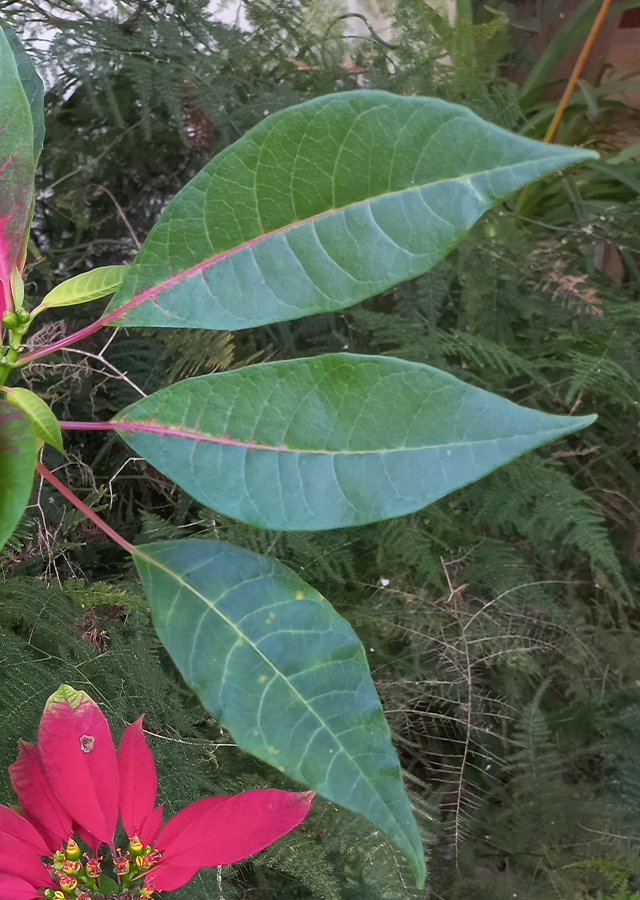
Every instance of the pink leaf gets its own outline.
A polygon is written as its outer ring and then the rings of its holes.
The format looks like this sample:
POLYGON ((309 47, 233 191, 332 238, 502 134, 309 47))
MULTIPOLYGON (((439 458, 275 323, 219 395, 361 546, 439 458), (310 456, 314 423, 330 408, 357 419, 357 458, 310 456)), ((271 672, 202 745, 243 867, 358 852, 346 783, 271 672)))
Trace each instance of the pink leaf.
POLYGON ((118 752, 118 766, 120 783, 119 792, 119 807, 120 817, 125 831, 130 838, 137 834, 141 839, 141 832, 146 818, 153 812, 157 789, 157 780, 154 759, 146 741, 143 730, 144 713, 132 724, 128 726, 122 737, 118 752))
POLYGON ((153 809, 147 816, 138 834, 140 840, 143 845, 150 845, 155 841, 162 824, 162 817, 164 804, 160 804, 157 808, 153 809))
POLYGON ((187 883, 197 872, 198 868, 187 867, 161 863, 158 867, 148 874, 145 880, 145 887, 158 891, 173 890, 187 883))
POLYGON ((102 843, 101 839, 96 837, 80 825, 77 821, 73 821, 73 830, 92 850, 95 856, 98 847, 102 843))
POLYGON ((41 836, 33 825, 11 808, 0 805, 0 843, 5 833, 15 837, 31 849, 39 856, 45 856, 49 855, 49 848, 41 836))
POLYGON ((118 816, 118 771, 116 754, 107 721, 96 703, 84 692, 75 690, 67 685, 63 685, 48 699, 39 725, 38 740, 44 767, 50 782, 63 805, 75 821, 101 841, 112 844, 118 816))
POLYGON ((162 853, 161 861, 151 874, 152 881, 157 885, 155 873, 161 874, 168 866, 179 867, 195 864, 199 867, 225 865, 245 858, 259 851, 302 822, 308 812, 314 793, 309 791, 300 793, 269 789, 248 791, 237 795, 209 797, 196 802, 180 811, 169 820, 160 833, 155 845, 162 853))
POLYGON ((5 900, 29 900, 41 896, 41 892, 27 881, 10 873, 0 871, 0 896, 5 900))
POLYGON ((0 871, 8 871, 36 886, 50 886, 54 884, 45 865, 34 850, 24 844, 16 837, 3 833, 0 845, 0 871))
POLYGON ((65 840, 71 835, 72 825, 71 817, 61 804, 48 779, 41 758, 39 748, 35 745, 20 740, 17 760, 9 767, 11 782, 21 805, 36 827, 43 827, 40 832, 51 850, 59 849, 65 840))

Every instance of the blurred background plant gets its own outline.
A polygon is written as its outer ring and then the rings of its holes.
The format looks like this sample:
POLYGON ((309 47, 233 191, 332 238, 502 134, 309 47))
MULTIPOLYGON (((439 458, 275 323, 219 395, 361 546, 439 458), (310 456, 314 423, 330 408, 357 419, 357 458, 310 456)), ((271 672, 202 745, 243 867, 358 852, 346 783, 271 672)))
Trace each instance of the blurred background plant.
MULTIPOLYGON (((210 874, 188 889, 191 896, 255 899, 406 900, 423 896, 453 900, 585 898, 635 899, 640 893, 640 685, 638 408, 640 403, 640 137, 633 70, 614 70, 596 45, 555 139, 598 148, 601 160, 544 180, 483 219, 450 257, 429 273, 348 311, 236 333, 145 331, 101 335, 24 370, 29 383, 66 419, 106 418, 137 397, 181 378, 265 360, 337 351, 386 354, 427 363, 521 403, 553 412, 598 412, 595 426, 520 460, 413 516, 361 528, 317 534, 260 532, 201 507, 111 436, 66 434, 67 458, 47 449, 47 462, 131 541, 212 535, 280 558, 321 589, 353 624, 362 639, 402 758, 430 853, 430 887, 418 893, 391 847, 337 807, 318 803, 312 823, 249 864, 210 874)), ((86 268, 130 260, 166 201, 208 160, 267 114, 326 92, 367 88, 434 95, 469 106, 485 118, 534 137, 543 137, 578 50, 601 4, 595 0, 452 5, 398 0, 394 8, 312 0, 248 0, 236 9, 193 0, 88 3, 3 0, 0 15, 22 35, 46 81, 47 141, 43 152, 27 291, 32 298, 86 268)), ((17 737, 32 738, 43 700, 63 680, 101 697, 116 731, 145 710, 169 808, 206 793, 279 783, 276 773, 238 752, 190 696, 152 635, 145 606, 128 561, 41 483, 22 526, 2 555, 0 597, 0 772, 12 761, 17 737)), ((85 323, 86 307, 76 307, 63 326, 44 316, 35 343, 85 323)), ((610 43, 622 15, 640 4, 614 1, 607 24, 610 43)))

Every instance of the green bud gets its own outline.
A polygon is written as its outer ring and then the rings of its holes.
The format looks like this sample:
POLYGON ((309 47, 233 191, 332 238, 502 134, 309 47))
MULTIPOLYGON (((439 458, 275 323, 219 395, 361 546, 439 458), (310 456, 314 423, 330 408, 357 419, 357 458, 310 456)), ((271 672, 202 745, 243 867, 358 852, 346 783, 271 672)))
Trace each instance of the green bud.
POLYGON ((5 327, 10 330, 14 330, 20 324, 18 317, 15 312, 10 312, 5 313, 2 318, 2 322, 5 327))
POLYGON ((28 324, 31 320, 31 315, 28 311, 23 308, 19 308, 21 309, 16 310, 16 314, 18 321, 20 325, 24 325, 28 324))
POLYGON ((76 841, 72 839, 69 839, 66 846, 65 852, 65 856, 67 860, 75 861, 80 858, 81 852, 80 848, 76 841))

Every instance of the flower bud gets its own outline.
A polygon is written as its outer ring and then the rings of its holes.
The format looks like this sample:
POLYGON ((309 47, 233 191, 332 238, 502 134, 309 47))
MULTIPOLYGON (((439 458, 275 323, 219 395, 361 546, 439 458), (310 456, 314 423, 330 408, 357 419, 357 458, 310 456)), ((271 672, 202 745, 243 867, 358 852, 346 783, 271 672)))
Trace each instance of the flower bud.
POLYGON ((86 866, 87 873, 92 877, 96 877, 101 874, 101 868, 100 863, 103 857, 90 857, 85 854, 85 858, 87 859, 86 866))
POLYGON ((80 868, 80 864, 79 860, 65 860, 62 864, 62 871, 66 874, 75 874, 80 868))
POLYGON ((120 849, 116 849, 116 852, 113 858, 113 863, 117 874, 119 875, 128 874, 130 867, 130 858, 129 853, 123 853, 120 849))
POLYGON ((74 861, 79 859, 81 852, 80 848, 76 841, 71 837, 67 842, 65 852, 66 859, 74 861))
POLYGON ((19 325, 19 321, 17 316, 15 312, 5 312, 2 318, 2 323, 8 330, 13 330, 19 325))

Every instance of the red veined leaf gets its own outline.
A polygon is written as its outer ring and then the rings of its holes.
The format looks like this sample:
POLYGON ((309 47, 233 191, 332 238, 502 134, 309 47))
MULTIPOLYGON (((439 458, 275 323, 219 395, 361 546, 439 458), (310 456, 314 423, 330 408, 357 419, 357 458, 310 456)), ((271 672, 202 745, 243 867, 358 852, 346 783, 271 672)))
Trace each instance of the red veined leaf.
POLYGON ((194 868, 160 863, 158 867, 151 872, 145 879, 145 886, 158 891, 174 890, 186 884, 196 873, 199 867, 194 868))
POLYGON ((71 835, 72 827, 71 817, 57 798, 46 774, 38 746, 20 740, 17 760, 8 768, 12 785, 24 810, 28 813, 35 827, 39 829, 50 850, 54 851, 60 848, 63 843, 71 835))
POLYGON ((67 685, 63 685, 48 699, 39 726, 38 741, 45 770, 54 790, 73 819, 101 841, 112 844, 118 813, 118 771, 116 753, 107 721, 96 703, 84 691, 77 691, 67 685))
POLYGON ((166 889, 163 875, 170 876, 169 868, 187 868, 194 863, 199 867, 230 864, 256 853, 302 822, 315 795, 312 791, 294 792, 269 789, 248 791, 235 795, 209 797, 191 804, 172 817, 161 831, 154 847, 162 852, 162 860, 148 877, 157 890, 166 889))
POLYGON ((125 831, 130 838, 136 835, 142 840, 141 833, 147 817, 153 812, 157 789, 157 780, 154 759, 145 739, 142 725, 144 714, 125 729, 118 750, 119 787, 119 807, 120 817, 125 831))
POLYGON ((155 841, 162 824, 162 817, 164 804, 160 804, 159 806, 151 811, 146 818, 138 834, 139 838, 143 845, 150 845, 155 841))
POLYGON ((91 833, 77 822, 73 820, 73 831, 93 850, 94 855, 102 840, 91 833))
POLYGON ((40 887, 54 885, 46 867, 37 854, 32 848, 26 845, 17 837, 4 833, 0 842, 0 871, 9 871, 17 876, 26 880, 32 885, 40 887))
POLYGON ((8 872, 0 871, 0 896, 5 900, 30 900, 40 896, 40 891, 26 880, 8 872))
POLYGON ((8 807, 0 805, 0 844, 5 834, 11 835, 21 841, 21 843, 33 850, 38 856, 49 855, 49 849, 42 837, 32 824, 14 810, 8 807))

